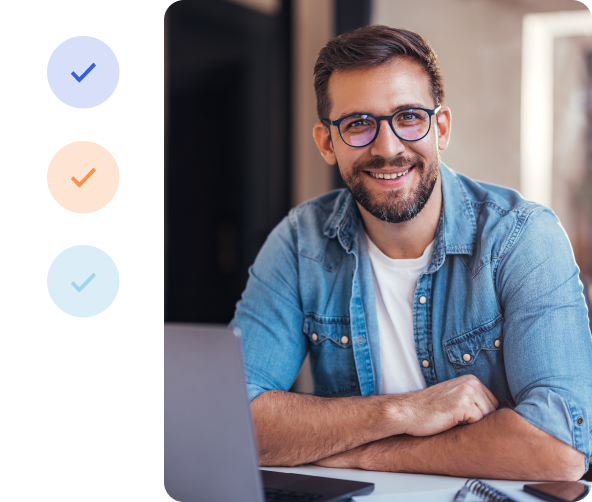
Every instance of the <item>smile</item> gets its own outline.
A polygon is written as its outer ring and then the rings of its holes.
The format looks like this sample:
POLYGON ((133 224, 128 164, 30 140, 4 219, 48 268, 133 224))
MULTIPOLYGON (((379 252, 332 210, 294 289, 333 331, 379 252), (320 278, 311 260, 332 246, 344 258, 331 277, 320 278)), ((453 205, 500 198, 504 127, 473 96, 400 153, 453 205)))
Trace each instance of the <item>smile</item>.
POLYGON ((397 173, 389 173, 391 174, 376 173, 368 172, 371 176, 377 179, 395 179, 403 176, 407 174, 411 169, 411 166, 410 168, 403 172, 397 173))

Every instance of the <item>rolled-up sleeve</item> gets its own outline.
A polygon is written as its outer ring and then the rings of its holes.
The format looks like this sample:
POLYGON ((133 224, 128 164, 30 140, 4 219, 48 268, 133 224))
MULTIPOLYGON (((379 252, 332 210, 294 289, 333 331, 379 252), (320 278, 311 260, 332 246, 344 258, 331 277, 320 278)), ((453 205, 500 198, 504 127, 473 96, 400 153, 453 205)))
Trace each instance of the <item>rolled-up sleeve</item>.
POLYGON ((548 209, 538 206, 529 213, 521 214, 499 258, 496 277, 504 319, 504 341, 503 352, 507 379, 516 405, 515 411, 533 425, 573 447, 585 455, 587 470, 590 453, 590 437, 592 413, 592 343, 588 318, 579 271, 568 239, 556 216, 548 209))
POLYGON ((308 350, 308 343, 302 332, 304 316, 298 291, 298 268, 296 231, 287 216, 270 234, 249 271, 249 277, 246 288, 237 306, 231 326, 238 327, 242 333, 243 350, 249 402, 262 393, 269 390, 289 390, 296 377, 308 350))

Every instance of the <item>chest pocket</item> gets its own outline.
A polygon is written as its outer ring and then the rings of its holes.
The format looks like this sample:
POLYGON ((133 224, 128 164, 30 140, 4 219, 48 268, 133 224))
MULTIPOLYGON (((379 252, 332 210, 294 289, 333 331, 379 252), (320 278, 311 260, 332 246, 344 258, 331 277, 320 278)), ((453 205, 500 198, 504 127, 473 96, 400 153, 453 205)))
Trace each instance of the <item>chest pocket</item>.
POLYGON ((458 376, 469 374, 476 376, 496 397, 501 404, 510 402, 511 395, 506 379, 503 355, 503 317, 499 314, 496 318, 472 330, 455 337, 445 343, 448 358, 458 376))
POLYGON ((349 317, 334 317, 320 316, 316 314, 307 314, 304 322, 303 333, 310 341, 310 350, 311 370, 314 383, 315 395, 326 396, 343 396, 360 395, 359 386, 353 353, 351 327, 349 317))

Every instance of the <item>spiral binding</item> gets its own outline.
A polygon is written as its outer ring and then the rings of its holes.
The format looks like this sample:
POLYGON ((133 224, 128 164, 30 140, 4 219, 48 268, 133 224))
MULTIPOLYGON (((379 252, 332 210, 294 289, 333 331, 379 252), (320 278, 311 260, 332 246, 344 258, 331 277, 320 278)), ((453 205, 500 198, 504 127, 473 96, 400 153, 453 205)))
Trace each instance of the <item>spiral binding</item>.
POLYGON ((473 478, 467 480, 465 484, 469 491, 478 496, 490 502, 514 502, 513 500, 503 493, 497 490, 493 487, 477 479, 473 478))

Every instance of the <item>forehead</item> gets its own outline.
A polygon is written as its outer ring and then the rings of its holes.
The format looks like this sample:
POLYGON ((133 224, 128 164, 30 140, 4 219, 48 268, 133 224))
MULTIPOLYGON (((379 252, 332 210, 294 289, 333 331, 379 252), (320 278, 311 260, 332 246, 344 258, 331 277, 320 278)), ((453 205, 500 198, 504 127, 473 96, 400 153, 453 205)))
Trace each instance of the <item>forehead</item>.
POLYGON ((398 58, 377 67, 347 70, 331 75, 328 88, 331 104, 330 118, 334 120, 338 117, 355 112, 366 112, 376 115, 380 115, 394 112, 399 106, 414 104, 429 108, 435 107, 431 94, 429 76, 418 62, 405 58, 398 58))

